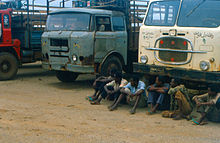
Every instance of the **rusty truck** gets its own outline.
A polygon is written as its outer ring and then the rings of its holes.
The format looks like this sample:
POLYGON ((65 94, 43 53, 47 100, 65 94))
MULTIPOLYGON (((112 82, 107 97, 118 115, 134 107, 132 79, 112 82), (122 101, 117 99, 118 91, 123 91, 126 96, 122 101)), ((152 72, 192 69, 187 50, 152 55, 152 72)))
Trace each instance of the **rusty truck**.
POLYGON ((46 29, 42 36, 42 60, 43 68, 56 71, 56 75, 59 80, 65 82, 70 82, 75 80, 79 74, 89 73, 107 75, 111 69, 116 69, 120 71, 125 70, 129 70, 130 65, 137 59, 138 32, 140 24, 143 19, 147 5, 146 1, 140 0, 114 0, 112 1, 90 0, 90 7, 82 8, 76 8, 62 9, 49 13, 46 24, 46 29), (139 3, 144 2, 144 5, 139 3))

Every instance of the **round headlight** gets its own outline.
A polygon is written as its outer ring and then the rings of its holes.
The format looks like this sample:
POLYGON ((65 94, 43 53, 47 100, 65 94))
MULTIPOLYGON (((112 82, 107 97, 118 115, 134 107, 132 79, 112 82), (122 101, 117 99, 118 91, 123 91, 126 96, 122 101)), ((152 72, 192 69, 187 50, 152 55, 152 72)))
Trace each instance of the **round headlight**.
POLYGON ((203 61, 201 61, 200 64, 200 69, 204 71, 207 71, 210 67, 210 66, 209 62, 203 61))
POLYGON ((141 56, 140 60, 142 64, 143 62, 144 64, 148 62, 148 57, 146 56, 141 56))
POLYGON ((75 63, 77 60, 77 56, 75 55, 74 54, 72 58, 75 63))

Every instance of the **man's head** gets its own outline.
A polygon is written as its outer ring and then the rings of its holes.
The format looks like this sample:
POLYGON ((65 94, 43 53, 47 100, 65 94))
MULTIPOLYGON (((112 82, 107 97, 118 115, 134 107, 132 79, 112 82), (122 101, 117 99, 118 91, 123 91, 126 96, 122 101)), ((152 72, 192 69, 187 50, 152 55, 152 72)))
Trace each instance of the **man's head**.
POLYGON ((180 85, 181 81, 180 79, 176 78, 172 78, 170 84, 171 87, 173 88, 179 85, 180 85))
POLYGON ((137 75, 133 75, 130 81, 131 82, 131 86, 136 87, 138 86, 139 78, 137 75))
POLYGON ((111 77, 115 77, 115 75, 117 71, 116 69, 112 69, 112 71, 111 69, 109 74, 111 77))
POLYGON ((218 88, 216 84, 212 84, 208 86, 208 94, 212 96, 215 96, 217 94, 218 90, 218 88))
POLYGON ((122 73, 118 72, 116 72, 115 75, 115 82, 120 83, 122 79, 122 73))
POLYGON ((165 81, 165 77, 163 76, 157 76, 156 79, 155 84, 156 82, 157 86, 161 86, 165 81))

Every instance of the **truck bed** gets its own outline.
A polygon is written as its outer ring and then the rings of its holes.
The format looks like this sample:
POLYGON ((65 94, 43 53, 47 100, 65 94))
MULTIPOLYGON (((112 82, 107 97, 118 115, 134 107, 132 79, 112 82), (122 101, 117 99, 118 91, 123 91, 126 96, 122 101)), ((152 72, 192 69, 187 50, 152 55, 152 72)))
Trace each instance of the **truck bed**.
POLYGON ((36 12, 31 12, 28 17, 27 13, 24 11, 15 11, 17 12, 13 12, 12 19, 12 38, 15 39, 19 39, 21 43, 22 61, 26 63, 27 62, 31 62, 42 59, 41 58, 41 53, 40 55, 41 49, 41 36, 44 30, 46 21, 46 14, 35 11, 36 12))

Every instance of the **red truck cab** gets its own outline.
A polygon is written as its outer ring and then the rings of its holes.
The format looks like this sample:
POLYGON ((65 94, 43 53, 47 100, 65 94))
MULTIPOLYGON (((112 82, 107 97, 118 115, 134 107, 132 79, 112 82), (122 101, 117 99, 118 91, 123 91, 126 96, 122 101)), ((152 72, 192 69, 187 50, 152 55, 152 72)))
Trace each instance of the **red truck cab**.
POLYGON ((21 58, 20 49, 20 40, 16 39, 12 39, 12 33, 11 24, 12 20, 11 19, 12 9, 9 9, 5 10, 0 10, 0 21, 1 19, 0 27, 1 31, 0 32, 0 71, 0 80, 5 80, 13 78, 16 74, 18 69, 18 64, 21 58))

